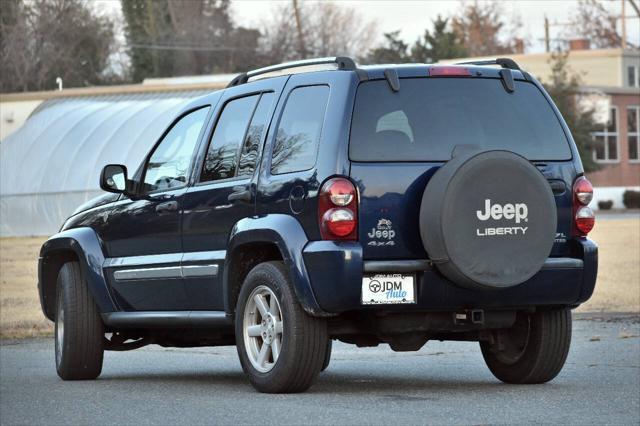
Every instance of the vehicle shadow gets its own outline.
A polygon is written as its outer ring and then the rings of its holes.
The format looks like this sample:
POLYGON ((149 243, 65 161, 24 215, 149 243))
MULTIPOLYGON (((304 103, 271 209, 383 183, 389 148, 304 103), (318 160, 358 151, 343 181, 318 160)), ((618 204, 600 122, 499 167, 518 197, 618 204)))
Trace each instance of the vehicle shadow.
MULTIPOLYGON (((543 385, 508 385, 491 378, 484 380, 473 379, 467 380, 453 379, 444 379, 440 377, 410 377, 398 375, 363 375, 325 372, 320 375, 317 382, 305 393, 316 395, 327 394, 353 395, 364 394, 372 394, 392 400, 396 398, 404 400, 439 400, 443 393, 455 393, 460 395, 488 391, 493 393, 510 392, 516 389, 524 391, 529 388, 543 386, 557 390, 568 387, 559 380, 543 385), (421 395, 406 395, 421 392, 421 395)), ((97 381, 110 383, 143 384, 147 383, 162 384, 172 387, 180 386, 197 387, 221 387, 230 391, 255 392, 242 370, 226 371, 222 372, 212 371, 194 373, 176 372, 147 372, 139 374, 104 374, 97 381)))

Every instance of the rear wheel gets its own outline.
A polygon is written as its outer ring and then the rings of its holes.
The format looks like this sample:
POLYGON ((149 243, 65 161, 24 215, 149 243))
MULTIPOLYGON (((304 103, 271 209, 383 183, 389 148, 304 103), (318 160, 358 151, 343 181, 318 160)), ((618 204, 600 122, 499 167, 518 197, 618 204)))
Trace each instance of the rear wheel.
POLYGON ((57 290, 55 332, 55 356, 57 373, 63 380, 72 380, 95 379, 100 375, 103 361, 103 343, 104 335, 103 326, 96 306, 81 275, 80 267, 78 262, 68 262, 62 266, 57 279, 57 290))
POLYGON ((261 392, 272 393, 291 393, 305 391, 314 383, 324 362, 327 343, 327 328, 325 319, 312 317, 305 312, 298 302, 284 266, 283 262, 266 262, 255 267, 246 277, 238 298, 235 321, 237 349, 242 367, 254 387, 261 392))
POLYGON ((570 345, 572 324, 570 309, 553 309, 555 310, 539 311, 532 314, 518 313, 516 323, 509 329, 496 332, 494 342, 480 342, 483 356, 487 365, 496 378, 506 383, 521 384, 532 384, 548 382, 557 376, 563 367, 567 357, 570 345))

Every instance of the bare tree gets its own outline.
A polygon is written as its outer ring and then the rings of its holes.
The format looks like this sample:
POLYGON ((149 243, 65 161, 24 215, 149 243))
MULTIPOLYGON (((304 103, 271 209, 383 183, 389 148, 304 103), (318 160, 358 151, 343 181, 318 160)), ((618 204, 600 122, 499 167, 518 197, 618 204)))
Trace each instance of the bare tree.
POLYGON ((453 30, 458 36, 470 56, 484 56, 514 52, 515 34, 518 30, 518 23, 510 30, 503 20, 504 13, 502 4, 496 1, 480 2, 476 0, 472 2, 461 1, 459 12, 452 17, 451 25, 453 30))
POLYGON ((373 36, 375 24, 365 20, 355 9, 332 2, 317 2, 311 3, 301 2, 293 3, 277 5, 272 11, 270 18, 262 22, 262 50, 267 61, 273 63, 288 60, 322 56, 343 55, 362 57, 375 41, 373 36), (298 17, 296 20, 296 6, 298 17))
POLYGON ((51 89, 55 87, 55 78, 61 76, 66 87, 91 85, 101 83, 107 64, 114 38, 112 22, 109 17, 99 16, 89 2, 81 0, 35 0, 27 2, 16 0, 2 0, 2 18, 0 22, 1 45, 0 62, 0 87, 3 92, 51 89))
POLYGON ((575 38, 576 33, 581 38, 588 39, 593 47, 600 48, 621 47, 622 38, 617 29, 617 17, 605 8, 604 2, 599 2, 595 0, 580 0, 577 5, 575 12, 571 21, 571 25, 564 35, 567 38, 575 38))

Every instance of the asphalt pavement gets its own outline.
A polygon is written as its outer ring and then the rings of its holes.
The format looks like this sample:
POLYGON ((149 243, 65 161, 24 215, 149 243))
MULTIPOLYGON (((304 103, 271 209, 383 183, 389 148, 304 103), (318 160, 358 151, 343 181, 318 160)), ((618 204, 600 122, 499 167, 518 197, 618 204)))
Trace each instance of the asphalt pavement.
POLYGON ((640 317, 625 315, 579 315, 574 321, 574 336, 566 367, 553 382, 542 385, 505 385, 495 380, 484 364, 477 344, 464 342, 430 342, 418 352, 394 353, 386 344, 375 348, 359 348, 339 343, 335 344, 330 367, 307 393, 294 395, 266 395, 255 392, 242 373, 234 347, 181 349, 168 349, 152 346, 129 352, 106 352, 102 376, 97 381, 63 382, 55 373, 53 339, 3 341, 0 347, 0 424, 345 424, 511 424, 520 423, 587 424, 640 424, 640 317))

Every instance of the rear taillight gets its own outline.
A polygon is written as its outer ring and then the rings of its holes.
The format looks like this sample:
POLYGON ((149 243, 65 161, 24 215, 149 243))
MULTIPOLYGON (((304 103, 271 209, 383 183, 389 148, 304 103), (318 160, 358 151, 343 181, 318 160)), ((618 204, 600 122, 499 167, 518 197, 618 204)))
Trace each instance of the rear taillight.
POLYGON ((574 194, 576 201, 585 206, 589 204, 593 197, 593 188, 591 184, 586 177, 582 176, 575 180, 573 188, 574 190, 574 194))
POLYGON ((321 237, 326 240, 357 240, 357 226, 358 204, 356 188, 350 180, 340 177, 336 177, 328 180, 324 183, 320 191, 318 209, 318 217, 321 237))
POLYGON ((586 177, 582 176, 576 179, 573 186, 573 206, 574 214, 575 234, 579 236, 586 236, 593 228, 595 224, 595 215, 592 209, 588 205, 593 197, 593 187, 586 177))
POLYGON ((458 66, 434 66, 429 69, 429 77, 448 76, 458 76, 456 77, 465 76, 471 76, 471 72, 467 68, 458 66))

